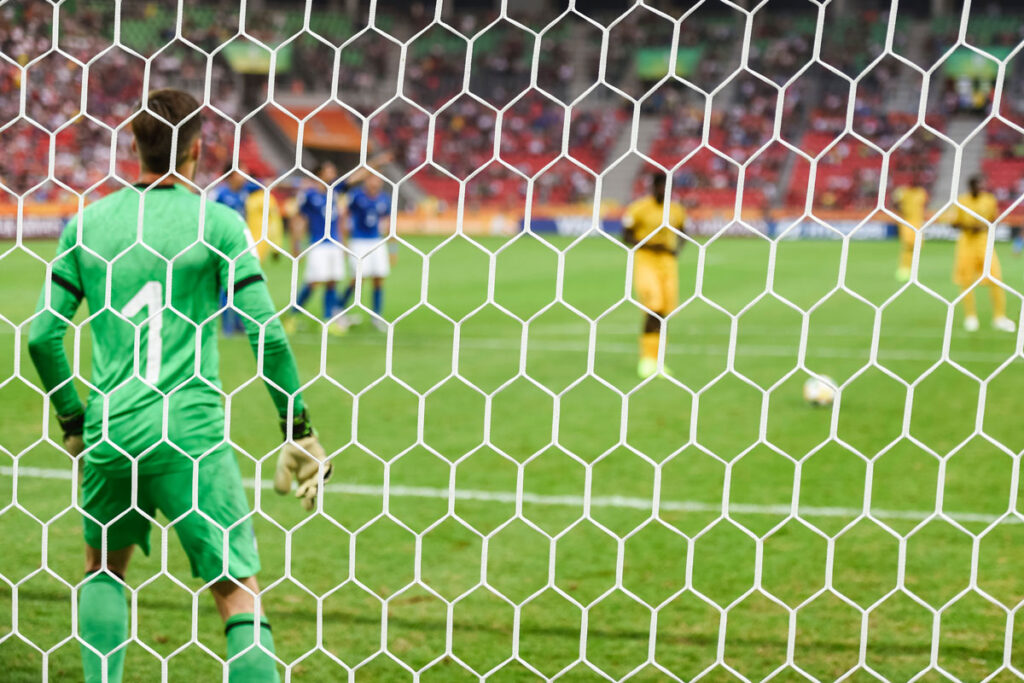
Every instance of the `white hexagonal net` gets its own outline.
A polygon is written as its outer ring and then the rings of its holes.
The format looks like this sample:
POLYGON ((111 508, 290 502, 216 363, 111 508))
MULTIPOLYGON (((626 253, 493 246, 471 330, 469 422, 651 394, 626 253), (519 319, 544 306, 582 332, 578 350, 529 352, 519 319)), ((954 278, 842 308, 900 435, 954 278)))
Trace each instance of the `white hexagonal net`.
MULTIPOLYGON (((125 680, 229 680, 220 620, 175 539, 189 513, 147 509, 139 469, 154 452, 192 459, 189 417, 175 401, 198 383, 225 404, 223 445, 240 461, 261 559, 259 603, 274 627, 275 659, 283 680, 688 680, 993 678, 1022 676, 1019 466, 1020 337, 1002 330, 1020 322, 1019 268, 1008 258, 1024 194, 1024 77, 1020 8, 1005 4, 794 1, 391 3, 159 2, 9 0, 0 3, 0 401, 0 533, 12 552, 0 564, 0 664, 17 680, 79 680, 82 461, 63 452, 55 397, 32 369, 27 344, 32 326, 46 316, 67 317, 69 374, 106 426, 119 390, 145 383, 162 426, 159 439, 139 449, 93 429, 126 462, 131 514, 151 525, 152 552, 136 556, 126 576, 125 680), (241 255, 224 250, 203 227, 179 245, 139 231, 120 252, 71 237, 107 280, 81 283, 87 303, 75 313, 34 298, 58 272, 52 243, 68 219, 137 180, 130 125, 147 91, 184 88, 203 105, 198 172, 178 189, 230 204, 230 186, 256 243, 241 255), (297 360, 302 395, 335 470, 312 512, 268 492, 281 437, 267 393, 270 329, 281 319, 297 360), (679 298, 660 311, 647 308, 638 256, 655 241, 622 242, 624 206, 648 194, 652 170, 669 173, 669 193, 687 212, 677 266, 679 298), (234 295, 193 319, 175 294, 203 286, 186 270, 196 249, 221 260, 230 279, 243 258, 259 257, 276 307, 268 319, 236 311, 234 295), (120 378, 94 378, 92 336, 111 318, 132 328, 131 370, 120 378), (342 215, 325 261, 302 219, 311 195, 322 197, 321 216, 342 215), (360 211, 378 211, 382 232, 359 245, 344 226, 360 211), (969 175, 983 176, 998 205, 993 214, 962 198, 969 175), (184 347, 192 369, 176 380, 161 374, 160 361, 184 347), (362 209, 358 198, 374 177, 384 180, 385 209, 362 209), (117 290, 141 262, 155 273, 138 293, 117 290), (637 378, 638 337, 655 350, 653 374, 637 378), (960 249, 971 249, 965 290, 949 281, 960 249), (221 385, 204 366, 203 344, 219 344, 221 385), (963 306, 978 298, 981 330, 964 330, 963 306), (977 223, 971 247, 952 245, 965 221, 977 223), (907 187, 923 188, 919 215, 907 208, 907 187)), ((162 189, 135 189, 143 204, 162 189)))

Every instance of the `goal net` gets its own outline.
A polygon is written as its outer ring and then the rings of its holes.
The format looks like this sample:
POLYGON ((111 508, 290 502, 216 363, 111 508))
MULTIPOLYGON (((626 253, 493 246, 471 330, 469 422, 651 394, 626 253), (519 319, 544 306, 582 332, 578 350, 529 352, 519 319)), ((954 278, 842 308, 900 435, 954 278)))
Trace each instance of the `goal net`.
MULTIPOLYGON (((197 329, 217 329, 226 443, 240 462, 261 562, 259 603, 274 627, 275 659, 283 680, 689 680, 989 678, 1023 676, 1024 520, 1018 509, 1022 390, 1019 234, 1024 224, 1024 16, 1014 3, 808 0, 400 1, 6 0, 0 2, 0 460, 0 661, 6 681, 80 678, 83 463, 64 452, 53 400, 31 363, 27 345, 40 289, 53 276, 57 239, 69 218, 139 178, 130 122, 153 89, 181 88, 201 101, 202 143, 196 176, 178 183, 243 215, 299 368, 303 397, 335 472, 312 512, 270 490, 281 440, 262 355, 254 359, 231 295, 197 329), (333 255, 318 257, 310 195, 318 195, 333 255), (651 211, 660 233, 637 232, 651 211)), ((153 515, 150 553, 136 552, 124 580, 129 617, 124 680, 228 680, 222 622, 177 540, 181 520, 153 515)), ((135 381, 160 380, 139 349, 160 346, 159 320, 179 316, 176 293, 158 288, 122 305, 90 299, 71 322, 65 344, 77 392, 100 405, 112 398, 95 389, 92 332, 107 314, 134 325, 135 381)), ((192 456, 170 437, 188 425, 165 425, 161 444, 192 456)), ((134 249, 158 251, 141 225, 134 249)), ((170 272, 190 256, 159 253, 170 272)), ((111 282, 125 254, 106 259, 111 282)))

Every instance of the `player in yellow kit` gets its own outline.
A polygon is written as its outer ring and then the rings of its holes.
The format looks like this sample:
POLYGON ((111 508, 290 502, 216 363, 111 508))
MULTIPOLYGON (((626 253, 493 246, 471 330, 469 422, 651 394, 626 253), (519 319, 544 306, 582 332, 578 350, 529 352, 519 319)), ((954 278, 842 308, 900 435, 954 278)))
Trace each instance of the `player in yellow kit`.
POLYGON ((896 277, 899 282, 906 282, 910 280, 915 245, 926 219, 928 193, 916 176, 914 181, 911 185, 898 187, 893 194, 893 198, 899 218, 898 226, 900 245, 900 258, 896 277))
POLYGON ((278 257, 280 252, 272 250, 271 245, 281 246, 283 238, 283 223, 282 212, 276 199, 270 191, 262 188, 258 188, 251 192, 245 200, 245 217, 252 237, 256 245, 258 257, 261 263, 265 261, 269 252, 278 257), (263 227, 265 205, 266 203, 266 234, 264 234, 263 227))
POLYGON ((956 245, 953 279, 964 293, 963 302, 965 313, 964 328, 972 333, 979 328, 974 290, 978 283, 989 285, 992 299, 994 329, 1007 332, 1015 332, 1015 324, 1006 317, 1006 295, 997 282, 1002 280, 1001 268, 998 256, 993 249, 989 270, 985 272, 988 232, 998 216, 998 204, 994 195, 984 190, 982 178, 974 176, 969 179, 969 191, 959 196, 953 225, 961 231, 956 245))
MULTIPOLYGON (((642 379, 657 373, 662 321, 678 307, 678 267, 677 256, 680 246, 679 236, 673 229, 682 232, 685 228, 685 211, 681 205, 671 201, 665 206, 666 174, 658 172, 651 175, 651 194, 627 206, 622 218, 624 243, 634 248, 634 277, 637 294, 641 304, 648 310, 641 335, 638 374, 642 379)), ((670 374, 666 367, 665 374, 670 374)))

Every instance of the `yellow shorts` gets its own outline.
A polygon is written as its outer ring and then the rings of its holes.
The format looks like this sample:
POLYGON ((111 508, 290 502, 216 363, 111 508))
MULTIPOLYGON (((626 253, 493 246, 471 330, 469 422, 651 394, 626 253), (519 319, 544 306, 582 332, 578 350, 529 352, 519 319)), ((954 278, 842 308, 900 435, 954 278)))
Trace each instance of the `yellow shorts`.
MULTIPOLYGON (((969 287, 977 282, 983 277, 986 252, 986 243, 984 237, 965 238, 961 237, 956 244, 953 278, 954 283, 963 288, 969 287)), ((980 284, 992 284, 992 279, 1002 280, 1001 266, 997 254, 993 251, 988 277, 981 279, 980 284)))
POLYGON ((678 267, 677 258, 671 254, 654 252, 642 249, 637 249, 634 261, 634 276, 637 295, 641 304, 652 312, 665 316, 674 311, 678 305, 678 267))

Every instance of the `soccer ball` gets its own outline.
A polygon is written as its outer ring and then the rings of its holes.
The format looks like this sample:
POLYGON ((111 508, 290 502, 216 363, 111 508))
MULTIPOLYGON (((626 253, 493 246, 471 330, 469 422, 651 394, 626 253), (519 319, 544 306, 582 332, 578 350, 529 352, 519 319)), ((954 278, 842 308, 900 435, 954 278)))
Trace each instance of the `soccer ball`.
POLYGON ((834 381, 827 376, 822 375, 818 377, 811 377, 806 380, 803 386, 803 397, 810 404, 817 407, 825 407, 829 406, 833 403, 836 391, 834 381))

